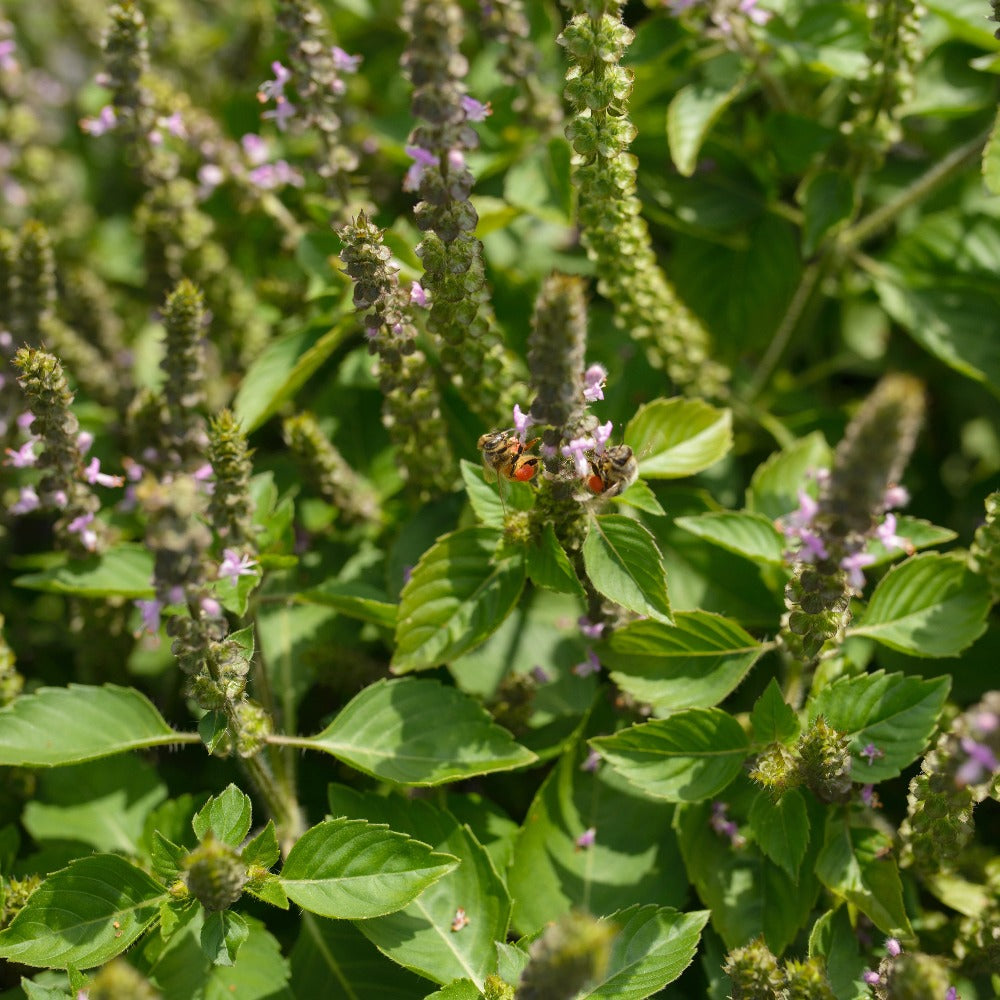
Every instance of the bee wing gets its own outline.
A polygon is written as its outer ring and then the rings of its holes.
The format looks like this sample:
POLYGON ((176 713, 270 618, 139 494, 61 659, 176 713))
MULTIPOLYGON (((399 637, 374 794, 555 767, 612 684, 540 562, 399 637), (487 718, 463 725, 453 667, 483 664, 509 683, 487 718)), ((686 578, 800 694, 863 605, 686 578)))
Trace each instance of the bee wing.
POLYGON ((488 483, 496 482, 499 478, 497 471, 484 461, 482 466, 484 475, 484 480, 488 483))

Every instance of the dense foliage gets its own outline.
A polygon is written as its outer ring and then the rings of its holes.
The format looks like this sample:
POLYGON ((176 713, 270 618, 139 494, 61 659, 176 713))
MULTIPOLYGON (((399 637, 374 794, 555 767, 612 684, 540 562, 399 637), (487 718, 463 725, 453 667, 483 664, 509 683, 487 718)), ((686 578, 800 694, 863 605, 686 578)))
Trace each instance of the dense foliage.
POLYGON ((45 1000, 344 997, 356 1000, 639 1000, 650 997, 984 1000, 1000 994, 1000 633, 993 610, 1000 597, 1000 138, 995 130, 1000 50, 989 0, 646 0, 318 1, 14 0, 0 24, 0 429, 3 439, 0 610, 0 996, 45 1000))

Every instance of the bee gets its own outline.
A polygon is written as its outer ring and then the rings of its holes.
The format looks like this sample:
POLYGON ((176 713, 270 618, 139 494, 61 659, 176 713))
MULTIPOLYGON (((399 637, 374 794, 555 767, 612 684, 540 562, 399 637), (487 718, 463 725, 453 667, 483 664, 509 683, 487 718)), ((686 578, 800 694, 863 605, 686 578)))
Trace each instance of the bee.
POLYGON ((528 482, 536 474, 540 461, 537 455, 528 454, 527 450, 537 442, 537 438, 523 444, 513 430, 506 431, 495 431, 484 434, 479 438, 478 443, 486 468, 495 475, 511 481, 528 482))
POLYGON ((587 488, 594 494, 606 498, 618 496, 636 481, 638 474, 638 465, 631 447, 622 444, 609 447, 605 451, 591 459, 591 474, 586 481, 587 488))

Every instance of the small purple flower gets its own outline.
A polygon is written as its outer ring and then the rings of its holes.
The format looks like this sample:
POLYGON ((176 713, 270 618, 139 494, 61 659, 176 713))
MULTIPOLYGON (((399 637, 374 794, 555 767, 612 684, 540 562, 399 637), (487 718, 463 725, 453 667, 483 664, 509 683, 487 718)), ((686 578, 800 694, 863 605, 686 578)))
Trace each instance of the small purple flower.
POLYGON ((573 459, 578 476, 584 477, 590 474, 590 461, 586 453, 596 448, 596 441, 591 437, 574 438, 566 445, 562 447, 561 451, 564 456, 573 459))
POLYGON ((736 849, 742 848, 746 842, 744 837, 739 833, 738 825, 727 817, 728 805, 720 801, 713 801, 712 806, 712 814, 709 820, 710 825, 716 833, 729 839, 732 847, 736 849))
POLYGON ((187 605, 187 598, 185 588, 179 585, 175 585, 169 589, 166 596, 167 602, 171 605, 187 605))
POLYGON ((467 95, 463 95, 460 100, 460 104, 466 115, 466 119, 471 122, 482 122, 493 113, 489 102, 483 103, 467 95))
POLYGON ((175 111, 171 115, 157 118, 157 127, 163 129, 169 134, 174 137, 182 140, 187 138, 187 131, 182 116, 179 111, 175 111))
POLYGON ((201 188, 202 196, 206 196, 217 187, 222 184, 225 179, 225 173, 219 165, 212 163, 205 163, 198 169, 197 176, 201 188))
POLYGON ((266 141, 257 134, 249 133, 242 136, 240 141, 245 155, 251 165, 258 165, 265 162, 269 156, 268 147, 266 141))
POLYGON ((909 540, 896 534, 897 522, 896 515, 887 512, 883 521, 876 529, 876 537, 886 549, 912 550, 912 545, 909 540))
POLYGON ((258 99, 263 103, 272 98, 278 102, 284 100, 284 87, 290 80, 292 75, 290 70, 285 67, 278 61, 274 61, 271 65, 272 71, 275 75, 275 79, 266 81, 258 87, 258 99))
POLYGON ((404 191, 417 191, 423 179, 424 172, 429 168, 439 166, 439 160, 436 155, 421 147, 413 145, 405 146, 405 151, 414 161, 405 175, 402 187, 404 191))
POLYGON ((286 99, 282 97, 277 100, 276 107, 273 109, 262 113, 261 118, 267 120, 274 120, 277 127, 282 132, 286 131, 288 120, 294 117, 297 108, 286 99))
POLYGON ((94 435, 87 431, 81 431, 77 437, 77 448, 81 455, 86 455, 92 446, 94 441, 94 435))
POLYGON ((159 631, 161 613, 163 606, 159 600, 153 599, 151 600, 137 600, 132 603, 139 609, 142 625, 136 634, 137 638, 144 631, 154 635, 159 631))
POLYGON ((16 515, 20 515, 32 512, 40 507, 40 501, 36 491, 30 486, 21 487, 20 494, 20 499, 9 507, 9 513, 16 515))
POLYGON ((972 718, 971 723, 976 731, 985 735, 995 731, 1000 727, 1000 715, 994 712, 988 711, 980 711, 972 718))
POLYGON ((26 410, 18 415, 15 422, 18 428, 22 431, 27 432, 30 427, 35 420, 35 416, 32 411, 26 410))
POLYGON ((910 495, 905 487, 894 484, 888 487, 884 495, 883 502, 883 509, 888 510, 905 506, 910 502, 910 495))
POLYGON ((68 503, 68 498, 64 490, 54 490, 49 497, 49 501, 51 505, 58 509, 64 509, 68 503))
POLYGON ((526 442, 526 436, 528 428, 533 425, 535 421, 530 412, 526 414, 522 412, 519 405, 515 404, 513 408, 513 419, 514 427, 522 444, 526 442))
POLYGON ((860 752, 860 756, 867 757, 869 766, 873 764, 876 759, 884 758, 885 754, 884 750, 877 747, 870 741, 860 752))
POLYGON ((881 977, 877 971, 869 970, 865 970, 862 975, 862 979, 867 985, 872 986, 878 985, 881 981, 881 977))
POLYGON ((957 988, 951 985, 946 992, 944 1000, 961 1000, 957 992, 957 988))
POLYGON ((549 683, 551 681, 551 677, 545 669, 539 665, 534 665, 529 674, 538 685, 549 683))
POLYGON ((300 188, 304 186, 305 181, 303 176, 283 159, 271 164, 263 164, 252 169, 247 175, 248 179, 253 185, 262 190, 273 190, 288 185, 300 188))
POLYGON ((201 609, 204 615, 211 618, 222 618, 222 606, 216 599, 209 597, 203 597, 200 602, 201 609))
POLYGON ((580 766, 580 770, 586 771, 591 773, 596 772, 602 760, 599 754, 596 750, 591 749, 587 757, 580 766))
POLYGON ((428 300, 427 293, 419 282, 415 281, 411 284, 410 293, 410 303, 422 308, 426 308, 428 304, 428 300))
POLYGON ((544 443, 539 445, 539 452, 542 458, 549 460, 555 458, 557 451, 557 446, 544 443))
POLYGON ((802 546, 797 554, 805 563, 817 559, 824 560, 828 558, 829 554, 821 538, 814 532, 803 527, 798 533, 802 546))
POLYGON ((67 531, 79 535, 81 543, 87 551, 95 551, 97 546, 97 534, 90 526, 94 520, 94 516, 93 512, 88 512, 73 519, 67 526, 67 531))
POLYGON ((584 397, 587 402, 593 402, 605 399, 603 390, 607 377, 607 370, 601 365, 595 363, 587 368, 584 374, 584 397))
POLYGON ((611 438, 613 431, 613 422, 609 420, 604 424, 597 427, 594 432, 595 450, 599 455, 604 452, 607 443, 611 438))
POLYGON ((218 578, 228 577, 232 586, 236 587, 240 576, 253 576, 254 568, 259 564, 247 554, 240 554, 236 549, 226 548, 223 553, 224 557, 218 568, 218 578))
POLYGON ((868 807, 872 807, 875 800, 874 789, 874 784, 865 784, 860 791, 860 796, 864 805, 868 807))
POLYGON ((587 652, 585 660, 572 667, 572 673, 581 678, 593 675, 599 673, 601 668, 600 662, 593 650, 587 652))
POLYGON ((350 55, 344 50, 337 46, 333 46, 330 50, 334 68, 337 72, 341 72, 352 74, 356 72, 363 58, 361 55, 350 55))
POLYGON ((772 13, 768 11, 757 8, 756 4, 759 0, 741 0, 739 7, 740 12, 746 14, 753 24, 761 26, 767 23, 772 18, 772 13))
POLYGON ((5 449, 8 458, 3 463, 14 468, 26 468, 34 466, 37 460, 37 456, 33 449, 33 445, 40 439, 33 437, 21 445, 17 450, 9 448, 5 449))
POLYGON ((577 837, 575 843, 577 850, 589 849, 594 846, 596 838, 596 827, 590 827, 577 837))
POLYGON ((466 165, 465 157, 461 150, 455 149, 450 149, 446 157, 449 170, 455 173, 459 173, 465 169, 466 165))
POLYGON ((105 105, 101 109, 96 118, 84 118, 79 121, 79 126, 83 132, 95 137, 101 136, 113 130, 117 124, 117 117, 112 105, 105 105))
POLYGON ((211 463, 205 462, 194 471, 191 475, 197 482, 204 483, 210 481, 214 475, 214 471, 211 463))
POLYGON ((858 552, 842 558, 839 564, 840 568, 846 571, 849 585, 856 590, 862 590, 865 584, 865 578, 862 572, 862 568, 875 562, 875 555, 864 552, 858 552))
POLYGON ((7 38, 0 41, 0 72, 9 73, 14 73, 20 70, 20 66, 14 54, 16 51, 16 44, 13 39, 7 38))
POLYGON ((970 737, 963 737, 960 742, 962 750, 968 755, 968 759, 961 765, 955 775, 956 781, 962 787, 973 784, 978 784, 989 778, 1000 769, 1000 762, 990 747, 985 744, 977 742, 970 737))
POLYGON ((605 627, 603 623, 592 623, 587 616, 581 616, 577 623, 582 635, 589 639, 600 639, 605 627))
POLYGON ((124 485, 124 477, 107 474, 100 472, 100 460, 95 457, 90 462, 85 469, 84 474, 86 481, 92 485, 100 485, 106 487, 120 487, 124 485))
POLYGON ((799 503, 799 507, 782 519, 784 534, 798 536, 801 530, 810 526, 819 508, 818 502, 805 489, 799 488, 797 495, 799 503))
POLYGON ((898 956, 902 951, 902 946, 898 939, 890 937, 891 938, 886 939, 885 946, 888 955, 894 958, 898 956))

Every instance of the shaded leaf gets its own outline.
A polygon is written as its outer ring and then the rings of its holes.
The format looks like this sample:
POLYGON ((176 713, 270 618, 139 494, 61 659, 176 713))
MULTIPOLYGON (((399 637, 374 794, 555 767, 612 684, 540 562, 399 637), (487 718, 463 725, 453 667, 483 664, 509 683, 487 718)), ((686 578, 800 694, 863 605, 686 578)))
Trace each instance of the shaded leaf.
POLYGON ((729 551, 755 561, 778 565, 784 565, 783 553, 785 548, 784 538, 774 525, 773 521, 759 514, 747 512, 726 512, 708 513, 696 516, 675 518, 676 525, 729 551))
POLYGON ((37 572, 22 575, 14 580, 15 585, 29 589, 94 598, 112 597, 149 599, 155 595, 152 586, 153 554, 143 546, 134 544, 122 544, 99 555, 80 560, 74 560, 37 572))
POLYGON ((397 605, 389 602, 385 593, 359 581, 330 580, 316 587, 297 594, 296 599, 304 603, 324 605, 335 609, 346 616, 387 628, 395 628, 397 621, 397 605))
POLYGON ((810 826, 808 814, 802 794, 794 788, 785 792, 776 803, 763 791, 759 792, 751 806, 748 818, 754 838, 764 855, 784 870, 794 881, 798 882, 798 871, 808 846, 810 826))
POLYGON ((550 522, 546 522, 539 538, 526 548, 528 577, 535 585, 559 592, 584 596, 583 587, 576 575, 565 551, 556 537, 554 527, 550 522))
POLYGON ((801 729, 796 713, 785 701, 776 679, 772 678, 767 687, 754 704, 750 718, 754 741, 760 744, 776 742, 789 743, 797 738, 801 729))
POLYGON ((747 511, 760 513, 769 520, 774 520, 798 508, 797 490, 808 485, 807 473, 831 466, 832 451, 820 432, 814 432, 769 457, 753 473, 746 497, 747 511))

